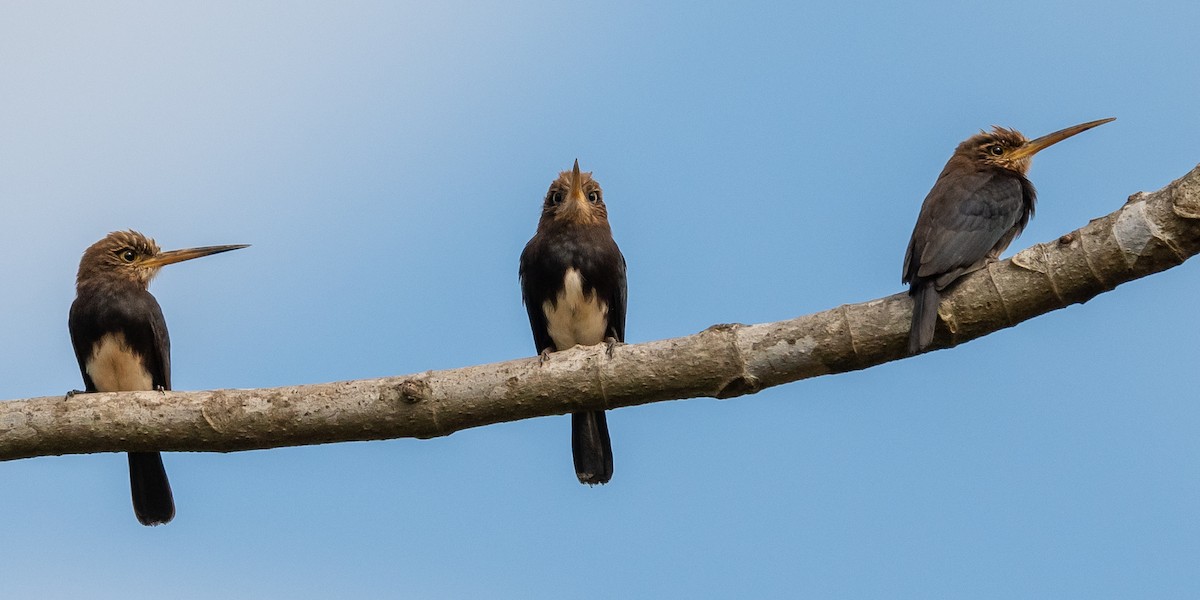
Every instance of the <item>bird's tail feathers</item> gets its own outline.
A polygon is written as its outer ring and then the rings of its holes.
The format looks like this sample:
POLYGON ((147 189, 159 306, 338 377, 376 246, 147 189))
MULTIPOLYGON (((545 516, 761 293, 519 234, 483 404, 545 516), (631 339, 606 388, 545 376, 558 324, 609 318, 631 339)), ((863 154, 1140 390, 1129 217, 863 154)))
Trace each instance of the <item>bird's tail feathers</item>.
POLYGON ((917 354, 929 346, 933 340, 935 328, 938 318, 938 311, 940 296, 933 281, 913 281, 910 293, 914 303, 908 347, 909 354, 917 354))
POLYGON ((176 511, 171 490, 160 452, 130 452, 128 456, 131 490, 134 511, 139 522, 148 526, 164 524, 172 520, 176 511))
POLYGON ((591 485, 607 483, 611 479, 613 471, 613 454, 604 410, 572 413, 572 448, 574 464, 579 482, 591 485))

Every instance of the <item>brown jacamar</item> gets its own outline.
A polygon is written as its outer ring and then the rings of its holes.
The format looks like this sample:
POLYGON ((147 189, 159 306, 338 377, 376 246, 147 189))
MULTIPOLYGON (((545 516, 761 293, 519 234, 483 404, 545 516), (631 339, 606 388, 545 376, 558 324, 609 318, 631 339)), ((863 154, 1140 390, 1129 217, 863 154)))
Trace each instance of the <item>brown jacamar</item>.
MULTIPOLYGON (((171 390, 170 343, 166 324, 158 302, 148 291, 148 285, 162 266, 195 258, 246 247, 242 245, 213 246, 162 252, 153 240, 135 231, 112 232, 88 248, 82 256, 77 277, 77 295, 70 309, 69 331, 87 392, 171 390)), ((137 518, 144 526, 168 523, 175 514, 174 499, 159 452, 130 452, 128 458, 133 508, 137 518)))
MULTIPOLYGON (((546 193, 536 233, 525 247, 520 259, 520 281, 536 349, 544 361, 550 352, 568 349, 576 345, 595 345, 605 341, 610 355, 615 344, 624 342, 627 292, 625 260, 613 238, 601 188, 589 172, 581 173, 577 159, 571 171, 562 171, 546 193)), ((604 410, 572 413, 572 450, 576 474, 582 484, 603 484, 610 480, 613 470, 613 456, 604 410)))
POLYGON ((914 304, 908 347, 910 355, 922 351, 932 342, 941 292, 961 276, 981 268, 999 256, 1026 226, 1034 211, 1036 196, 1035 188, 1026 176, 1033 154, 1069 137, 1113 120, 1109 118, 1075 125, 1030 141, 1017 131, 1000 127, 973 136, 959 144, 923 203, 904 258, 902 282, 909 284, 914 304))

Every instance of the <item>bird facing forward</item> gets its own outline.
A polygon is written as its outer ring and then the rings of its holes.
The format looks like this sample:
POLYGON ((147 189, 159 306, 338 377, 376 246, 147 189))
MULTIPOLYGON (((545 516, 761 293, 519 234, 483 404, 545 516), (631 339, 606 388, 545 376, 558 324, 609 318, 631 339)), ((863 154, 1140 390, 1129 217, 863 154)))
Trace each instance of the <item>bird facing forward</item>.
MULTIPOLYGON (((158 303, 148 291, 149 282, 165 265, 246 247, 242 245, 212 246, 162 252, 153 240, 135 231, 112 232, 88 248, 82 256, 77 277, 77 295, 71 307, 68 324, 72 342, 87 392, 171 390, 170 343, 165 321, 158 303)), ((128 454, 132 501, 136 517, 144 526, 168 523, 175 514, 173 496, 159 452, 133 452, 128 454)))
MULTIPOLYGON (((595 345, 606 341, 610 355, 614 345, 624 341, 627 291, 625 260, 612 236, 602 190, 590 172, 581 174, 577 159, 572 170, 561 172, 546 194, 536 233, 524 248, 520 260, 520 282, 537 352, 545 359, 548 353, 568 349, 576 345, 595 345)), ((587 484, 603 484, 610 480, 613 470, 613 456, 604 410, 572 413, 572 452, 578 481, 587 484)))
POLYGON ((1034 154, 1069 137, 1113 120, 1108 118, 1066 128, 1030 141, 1017 131, 999 127, 973 136, 959 144, 923 203, 904 258, 902 282, 909 284, 914 304, 908 347, 909 355, 926 349, 933 340, 941 291, 965 274, 975 271, 998 257, 1023 230, 1034 212, 1036 189, 1026 177, 1034 154))

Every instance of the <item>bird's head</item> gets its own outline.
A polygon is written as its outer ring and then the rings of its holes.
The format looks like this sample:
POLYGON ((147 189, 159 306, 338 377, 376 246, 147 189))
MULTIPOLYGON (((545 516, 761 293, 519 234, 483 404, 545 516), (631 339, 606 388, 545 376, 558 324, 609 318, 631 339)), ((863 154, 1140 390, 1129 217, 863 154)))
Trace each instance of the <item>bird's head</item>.
POLYGON ((1114 120, 1114 118, 1107 118, 1072 126, 1029 141, 1018 131, 997 126, 990 132, 982 132, 964 141, 958 148, 958 152, 965 154, 977 164, 1007 169, 1024 175, 1028 172, 1033 155, 1050 146, 1084 131, 1114 120))
POLYGON ((133 230, 112 232, 88 248, 82 256, 77 277, 77 286, 90 281, 118 282, 137 285, 145 290, 150 282, 163 266, 174 263, 246 247, 248 245, 233 245, 200 247, 162 252, 153 239, 133 230))
POLYGON ((572 170, 560 172, 559 177, 551 184, 545 197, 541 219, 543 223, 557 222, 584 225, 593 225, 607 222, 607 213, 600 185, 592 177, 592 172, 580 172, 577 158, 572 170))

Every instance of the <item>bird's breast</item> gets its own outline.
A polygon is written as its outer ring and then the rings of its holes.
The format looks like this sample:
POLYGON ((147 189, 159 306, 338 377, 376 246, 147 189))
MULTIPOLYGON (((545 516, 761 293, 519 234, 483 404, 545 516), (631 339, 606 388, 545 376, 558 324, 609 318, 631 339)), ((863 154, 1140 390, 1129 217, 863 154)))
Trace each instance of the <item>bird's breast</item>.
POLYGON ((104 392, 113 391, 153 390, 153 377, 146 368, 142 357, 131 349, 127 343, 124 335, 120 333, 107 333, 93 345, 92 352, 85 366, 87 373, 98 391, 104 392))
POLYGON ((557 350, 564 350, 576 345, 595 345, 604 341, 607 325, 608 306, 595 293, 585 294, 582 276, 578 269, 571 268, 566 270, 562 288, 553 301, 549 299, 543 303, 542 308, 547 320, 548 332, 557 350))

